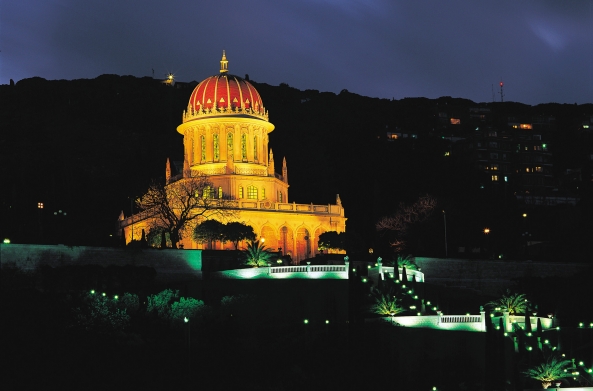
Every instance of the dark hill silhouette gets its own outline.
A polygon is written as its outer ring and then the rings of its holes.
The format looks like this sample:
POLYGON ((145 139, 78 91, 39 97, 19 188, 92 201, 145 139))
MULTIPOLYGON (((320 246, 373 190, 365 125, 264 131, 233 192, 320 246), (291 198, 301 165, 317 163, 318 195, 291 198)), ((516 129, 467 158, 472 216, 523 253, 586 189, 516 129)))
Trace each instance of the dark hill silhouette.
MULTIPOLYGON (((445 137, 471 135, 476 125, 469 115, 469 108, 478 107, 491 109, 490 126, 506 126, 510 118, 554 116, 561 126, 554 152, 559 167, 568 168, 576 164, 574 150, 585 152, 588 144, 574 135, 574 126, 583 115, 593 113, 593 105, 562 105, 551 103, 532 106, 514 102, 478 103, 462 98, 409 98, 394 100, 364 97, 344 90, 337 94, 312 90, 301 91, 285 84, 274 86, 250 80, 260 93, 276 129, 269 136, 278 168, 286 155, 290 181, 290 200, 299 203, 333 203, 338 193, 346 209, 348 230, 361 237, 366 246, 376 246, 374 224, 379 217, 396 210, 400 202, 413 202, 419 195, 430 193, 439 199, 441 206, 452 211, 450 232, 451 240, 465 235, 465 230, 486 219, 478 216, 499 216, 501 208, 508 208, 510 204, 479 188, 482 177, 467 160, 443 158, 450 142, 445 137), (387 142, 386 132, 414 133, 418 138, 397 142, 387 142), (451 126, 447 117, 461 118, 461 126, 451 126)), ((13 85, 0 85, 0 158, 2 186, 0 235, 18 242, 65 242, 69 244, 109 244, 119 212, 123 209, 130 214, 130 196, 138 196, 147 188, 151 178, 163 176, 166 158, 176 161, 183 160, 182 137, 175 131, 192 90, 191 83, 181 83, 175 89, 149 77, 102 75, 94 79, 66 80, 24 79, 13 85), (44 202, 45 208, 40 215, 37 202, 44 202), (68 211, 67 216, 53 215, 58 210, 68 211)), ((423 228, 427 234, 411 247, 428 255, 442 255, 442 215, 438 215, 423 228)))

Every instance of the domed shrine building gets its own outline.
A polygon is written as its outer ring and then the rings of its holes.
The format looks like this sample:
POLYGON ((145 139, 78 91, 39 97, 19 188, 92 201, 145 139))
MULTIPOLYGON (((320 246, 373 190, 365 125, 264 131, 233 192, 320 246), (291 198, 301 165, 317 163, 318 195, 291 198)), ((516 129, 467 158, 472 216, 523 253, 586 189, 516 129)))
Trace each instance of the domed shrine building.
MULTIPOLYGON (((228 74, 228 62, 223 51, 219 74, 207 78, 197 85, 190 96, 188 106, 177 129, 184 137, 184 169, 181 175, 173 178, 167 161, 167 184, 189 176, 207 175, 214 186, 213 196, 230 196, 233 213, 232 221, 238 221, 251 226, 260 239, 264 238, 266 247, 292 257, 294 263, 319 253, 318 238, 321 233, 329 231, 344 232, 346 219, 340 199, 336 196, 336 205, 298 204, 290 201, 286 158, 282 163, 281 173, 276 173, 272 150, 269 146, 269 133, 274 130, 274 125, 270 123, 261 96, 252 84, 240 77, 228 74)), ((122 213, 120 224, 127 241, 141 238, 142 230, 149 231, 150 219, 139 214, 125 218, 122 213)), ((202 249, 208 245, 195 242, 188 234, 179 243, 186 249, 202 249)), ((231 243, 223 244, 215 243, 216 249, 234 248, 231 243)))

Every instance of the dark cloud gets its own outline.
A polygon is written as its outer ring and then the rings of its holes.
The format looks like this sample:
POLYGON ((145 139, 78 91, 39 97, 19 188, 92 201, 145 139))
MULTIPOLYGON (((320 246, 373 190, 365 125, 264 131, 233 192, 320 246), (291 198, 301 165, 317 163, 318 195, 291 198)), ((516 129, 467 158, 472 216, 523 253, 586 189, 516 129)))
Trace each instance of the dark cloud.
POLYGON ((213 2, 85 0, 21 0, 3 3, 0 15, 0 83, 39 75, 48 79, 92 78, 104 73, 149 76, 154 68, 156 78, 173 71, 180 80, 199 80, 217 72, 221 50, 226 48, 231 72, 241 75, 248 73, 254 80, 275 84, 284 82, 301 89, 309 88, 338 92, 344 88, 363 95, 401 98, 409 96, 435 97, 449 95, 483 101, 492 100, 492 86, 504 79, 506 99, 533 104, 552 101, 585 103, 593 100, 593 1, 512 1, 470 2, 465 0, 397 2, 390 0, 306 0, 291 2, 256 0, 241 2, 224 0, 213 2))

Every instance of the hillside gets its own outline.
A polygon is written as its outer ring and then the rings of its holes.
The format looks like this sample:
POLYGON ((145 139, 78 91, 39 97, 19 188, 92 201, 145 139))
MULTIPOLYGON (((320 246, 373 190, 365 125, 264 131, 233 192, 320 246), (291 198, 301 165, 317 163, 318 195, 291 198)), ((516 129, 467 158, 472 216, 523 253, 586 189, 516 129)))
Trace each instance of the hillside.
MULTIPOLYGON (((520 207, 513 198, 503 199, 481 186, 485 178, 463 158, 445 157, 451 142, 444 137, 464 137, 470 135, 475 125, 468 114, 471 107, 487 107, 493 111, 489 126, 505 127, 509 117, 544 115, 555 117, 560 129, 555 151, 555 166, 566 168, 578 165, 573 150, 584 147, 570 133, 575 121, 584 114, 593 112, 593 105, 565 105, 553 104, 530 106, 518 103, 477 103, 461 98, 442 97, 438 99, 412 98, 389 100, 364 97, 344 91, 337 94, 309 90, 301 91, 284 84, 273 86, 252 81, 260 93, 276 129, 269 135, 277 169, 286 156, 289 172, 290 200, 299 203, 333 203, 338 193, 346 210, 348 231, 357 235, 363 248, 384 246, 383 240, 375 234, 374 225, 379 217, 395 211, 401 202, 412 203, 419 195, 430 194, 439 199, 439 209, 446 209, 450 245, 480 245, 483 224, 495 226, 500 232, 507 231, 516 223, 513 217, 520 207), (386 132, 416 133, 417 138, 404 143, 388 142, 386 132), (461 126, 451 126, 438 117, 443 112, 461 119, 461 126)), ((32 242, 102 245, 112 245, 115 222, 121 210, 130 211, 130 197, 141 195, 152 178, 163 177, 166 158, 182 160, 182 137, 175 131, 192 89, 190 84, 179 83, 174 89, 152 79, 127 76, 103 75, 94 79, 49 81, 39 78, 24 79, 12 86, 0 85, 0 173, 2 182, 0 235, 21 243, 32 242), (44 210, 37 209, 38 201, 44 203, 44 210)), ((443 223, 441 214, 436 214, 412 236, 410 251, 424 255, 443 255, 443 223)), ((585 201, 560 224, 566 236, 585 238, 591 228, 585 223, 592 212, 590 193, 583 193, 585 201)), ((558 219, 547 222, 552 230, 559 226, 558 219)), ((563 210, 552 214, 564 216, 563 210)))

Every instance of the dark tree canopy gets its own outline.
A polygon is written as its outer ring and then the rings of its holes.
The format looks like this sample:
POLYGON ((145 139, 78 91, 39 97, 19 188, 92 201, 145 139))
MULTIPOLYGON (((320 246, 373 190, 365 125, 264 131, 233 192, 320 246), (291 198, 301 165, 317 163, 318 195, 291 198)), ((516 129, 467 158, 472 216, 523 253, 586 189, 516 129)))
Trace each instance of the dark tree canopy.
POLYGON ((335 231, 328 231, 320 234, 319 239, 319 249, 327 249, 342 250, 346 248, 345 241, 346 237, 343 233, 339 233, 335 231))
POLYGON ((206 220, 196 226, 193 232, 193 238, 199 243, 204 243, 208 242, 210 245, 214 242, 219 241, 225 242, 223 234, 225 227, 225 225, 216 220, 206 220))
POLYGON ((244 224, 240 222, 230 222, 224 225, 223 232, 223 236, 224 240, 232 242, 236 250, 238 247, 238 243, 243 240, 255 241, 256 235, 252 227, 248 225, 244 224))

